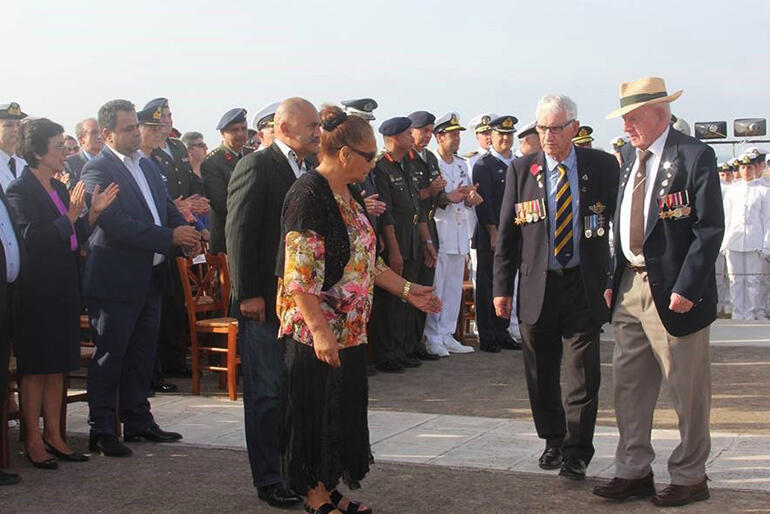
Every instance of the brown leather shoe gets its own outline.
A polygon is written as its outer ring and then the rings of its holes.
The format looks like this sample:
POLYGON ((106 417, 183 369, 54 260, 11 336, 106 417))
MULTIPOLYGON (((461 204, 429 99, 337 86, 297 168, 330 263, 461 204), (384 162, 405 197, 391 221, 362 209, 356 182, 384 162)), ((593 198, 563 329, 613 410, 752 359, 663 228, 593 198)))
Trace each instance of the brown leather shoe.
POLYGON ((620 500, 626 499, 632 497, 644 497, 654 495, 655 491, 654 481, 652 471, 644 477, 637 479, 626 479, 617 477, 613 478, 607 483, 597 486, 593 489, 593 494, 606 498, 620 500))
POLYGON ((653 504, 666 507, 671 506, 682 506, 697 501, 707 500, 710 496, 707 484, 707 477, 702 482, 689 486, 671 484, 659 493, 653 496, 652 501, 653 504))

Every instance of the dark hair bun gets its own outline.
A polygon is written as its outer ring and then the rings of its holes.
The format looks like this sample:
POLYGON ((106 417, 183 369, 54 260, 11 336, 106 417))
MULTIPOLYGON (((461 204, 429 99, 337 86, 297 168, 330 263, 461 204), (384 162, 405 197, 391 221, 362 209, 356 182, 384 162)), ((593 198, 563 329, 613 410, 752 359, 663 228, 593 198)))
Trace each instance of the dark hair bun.
POLYGON ((336 106, 324 106, 321 111, 320 115, 321 121, 321 126, 324 131, 329 132, 333 130, 343 123, 344 123, 347 118, 347 114, 340 108, 336 106))

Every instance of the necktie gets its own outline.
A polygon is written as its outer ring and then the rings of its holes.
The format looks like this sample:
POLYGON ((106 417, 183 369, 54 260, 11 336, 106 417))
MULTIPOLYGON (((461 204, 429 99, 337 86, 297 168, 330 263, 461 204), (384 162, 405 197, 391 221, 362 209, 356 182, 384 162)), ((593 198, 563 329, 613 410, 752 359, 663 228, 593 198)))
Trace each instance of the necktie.
POLYGON ((11 171, 13 176, 15 177, 17 176, 16 169, 16 163, 14 158, 12 156, 9 160, 8 165, 11 171))
POLYGON ((555 217, 554 245, 553 249, 556 260, 564 267, 569 261, 573 254, 573 223, 572 200, 569 181, 566 166, 560 163, 556 168, 559 173, 558 180, 556 186, 556 205, 557 209, 555 217))
POLYGON ((637 154, 639 163, 634 179, 631 204, 630 227, 630 249, 633 255, 641 255, 643 246, 645 229, 644 222, 644 209, 646 170, 646 162, 652 154, 648 149, 637 154))

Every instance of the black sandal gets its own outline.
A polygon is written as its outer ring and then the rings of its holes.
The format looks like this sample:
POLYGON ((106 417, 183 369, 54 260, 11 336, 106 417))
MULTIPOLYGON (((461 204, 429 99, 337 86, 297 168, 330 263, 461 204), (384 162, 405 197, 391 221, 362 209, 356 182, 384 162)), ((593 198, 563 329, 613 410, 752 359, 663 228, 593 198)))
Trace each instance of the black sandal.
POLYGON ((337 508, 339 510, 345 514, 372 514, 372 508, 367 508, 364 510, 359 510, 361 503, 350 500, 349 501, 347 509, 343 510, 339 505, 343 498, 343 495, 336 489, 330 492, 330 498, 331 500, 337 508))
POLYGON ((334 511, 338 510, 336 506, 330 503, 325 503, 316 509, 314 509, 310 506, 306 504, 304 506, 304 510, 309 514, 329 514, 334 511))

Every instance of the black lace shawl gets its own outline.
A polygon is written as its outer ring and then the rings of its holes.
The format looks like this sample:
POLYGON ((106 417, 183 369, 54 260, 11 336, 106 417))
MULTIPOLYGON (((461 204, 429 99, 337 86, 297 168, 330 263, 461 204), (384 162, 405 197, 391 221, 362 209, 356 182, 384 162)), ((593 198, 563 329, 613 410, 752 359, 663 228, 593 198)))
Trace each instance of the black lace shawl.
MULTIPOLYGON (((283 204, 281 223, 281 243, 278 251, 276 271, 277 276, 282 277, 284 273, 286 235, 292 231, 300 232, 310 230, 315 232, 324 239, 325 256, 324 261, 324 282, 321 290, 325 291, 342 279, 344 269, 350 258, 350 244, 347 229, 332 191, 326 179, 313 168, 299 178, 288 191, 283 204)), ((348 186, 354 199, 365 209, 363 199, 354 189, 348 186)))

